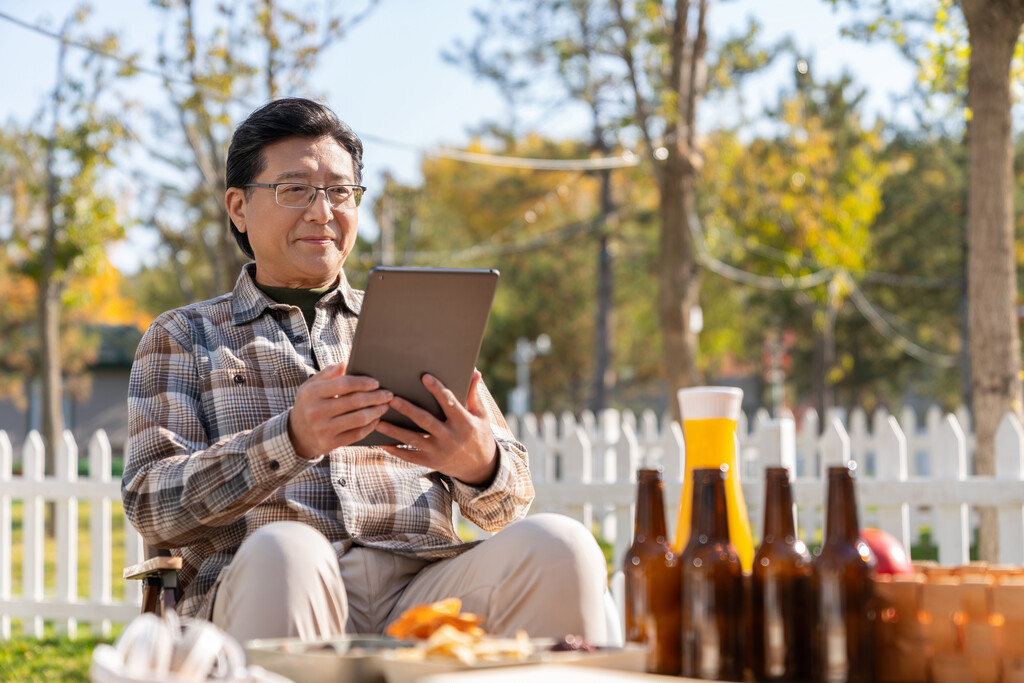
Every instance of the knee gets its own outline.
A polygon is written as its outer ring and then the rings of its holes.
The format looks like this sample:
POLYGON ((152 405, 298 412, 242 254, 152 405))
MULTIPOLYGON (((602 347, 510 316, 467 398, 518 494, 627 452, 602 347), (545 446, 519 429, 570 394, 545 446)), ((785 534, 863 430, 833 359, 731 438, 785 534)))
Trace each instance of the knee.
POLYGON ((284 521, 264 525, 251 534, 242 544, 236 554, 234 560, 254 563, 257 566, 273 572, 285 567, 293 570, 300 570, 304 567, 311 568, 324 561, 336 562, 336 556, 332 547, 325 537, 315 529, 303 523, 284 521))
POLYGON ((567 573, 576 579, 590 578, 603 584, 606 580, 607 572, 604 555, 591 532, 582 524, 567 516, 549 513, 544 513, 530 516, 511 526, 502 533, 514 532, 521 547, 524 559, 538 568, 567 573))

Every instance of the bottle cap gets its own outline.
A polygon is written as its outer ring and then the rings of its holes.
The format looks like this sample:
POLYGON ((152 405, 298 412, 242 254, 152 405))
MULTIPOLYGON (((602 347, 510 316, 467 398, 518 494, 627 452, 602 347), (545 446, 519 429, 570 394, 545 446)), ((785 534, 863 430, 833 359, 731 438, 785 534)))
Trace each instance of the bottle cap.
POLYGON ((741 410, 743 393, 742 389, 735 387, 713 386, 704 386, 679 389, 677 395, 683 420, 694 419, 706 419, 723 418, 738 421, 741 410))

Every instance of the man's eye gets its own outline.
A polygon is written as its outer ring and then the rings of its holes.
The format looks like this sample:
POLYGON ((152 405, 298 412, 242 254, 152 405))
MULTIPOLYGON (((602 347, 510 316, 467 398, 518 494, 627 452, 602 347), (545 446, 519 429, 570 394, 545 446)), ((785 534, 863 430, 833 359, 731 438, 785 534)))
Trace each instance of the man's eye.
POLYGON ((307 187, 300 185, 283 185, 278 188, 279 192, 288 196, 297 197, 305 195, 308 191, 307 187))
POLYGON ((351 189, 344 186, 335 186, 328 189, 328 190, 333 200, 346 200, 351 194, 351 189))

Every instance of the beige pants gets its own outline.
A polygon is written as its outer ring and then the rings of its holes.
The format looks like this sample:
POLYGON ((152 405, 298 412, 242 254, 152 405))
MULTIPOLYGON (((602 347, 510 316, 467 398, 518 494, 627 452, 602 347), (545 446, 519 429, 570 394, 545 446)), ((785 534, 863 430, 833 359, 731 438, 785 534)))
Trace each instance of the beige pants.
POLYGON ((453 558, 431 562, 374 549, 353 547, 338 560, 335 550, 323 536, 309 526, 294 522, 278 522, 262 527, 243 543, 230 566, 222 575, 213 610, 213 622, 241 642, 256 637, 328 638, 345 633, 380 633, 408 607, 456 596, 463 600, 463 610, 485 617, 484 629, 495 635, 510 635, 523 628, 533 637, 559 637, 577 633, 596 645, 608 642, 604 597, 606 585, 606 562, 590 531, 576 521, 560 515, 538 514, 513 524, 477 546, 453 558))

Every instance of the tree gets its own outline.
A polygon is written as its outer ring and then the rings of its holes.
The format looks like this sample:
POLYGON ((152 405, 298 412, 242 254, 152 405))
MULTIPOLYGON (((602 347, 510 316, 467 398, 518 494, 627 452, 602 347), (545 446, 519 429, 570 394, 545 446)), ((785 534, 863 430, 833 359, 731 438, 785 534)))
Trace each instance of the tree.
MULTIPOLYGON (((1024 0, 959 0, 958 5, 967 28, 967 48, 944 55, 942 62, 933 62, 931 70, 923 70, 936 91, 950 93, 966 104, 968 159, 967 223, 967 275, 971 402, 977 440, 974 463, 978 474, 995 474, 994 441, 996 428, 1006 411, 1022 415, 1021 350, 1018 325, 1016 268, 1013 221, 1013 155, 1011 69, 1020 70, 1021 29, 1024 24, 1024 0), (966 85, 960 75, 965 64, 956 57, 966 57, 966 85)), ((999 550, 994 509, 982 509, 978 552, 982 560, 995 560, 999 550)), ((938 0, 934 15, 941 36, 958 35, 955 29, 958 18, 951 0, 938 0)), ((892 11, 887 2, 879 1, 876 10, 891 18, 892 11)), ((936 52, 923 50, 922 63, 936 52)))
MULTIPOLYGON (((512 104, 526 88, 551 83, 539 69, 551 65, 568 101, 587 104, 606 128, 594 137, 638 140, 645 156, 645 166, 657 189, 659 201, 660 258, 656 278, 663 361, 673 412, 678 416, 674 390, 700 382, 697 340, 691 325, 691 312, 699 301, 701 276, 691 238, 696 182, 702 163, 696 136, 697 112, 708 86, 707 21, 710 4, 707 0, 678 0, 673 3, 639 0, 635 2, 582 0, 567 3, 553 0, 520 0, 480 16, 484 36, 498 28, 512 32, 510 38, 487 51, 486 37, 479 39, 465 60, 479 73, 495 81, 512 104), (579 75, 576 79, 564 78, 565 73, 579 75)), ((728 42, 719 52, 711 71, 717 85, 767 62, 772 54, 751 49, 755 27, 746 35, 728 42)))
MULTIPOLYGON (((967 245, 968 316, 971 351, 971 397, 977 440, 975 467, 979 474, 995 474, 994 442, 996 430, 1003 415, 1010 410, 1022 418, 1021 353, 1017 308, 1016 258, 1014 240, 1012 104, 1010 68, 1024 22, 1024 0, 960 0, 970 33, 970 64, 968 72, 968 176, 967 245)), ((998 555, 998 535, 993 523, 982 525, 978 551, 983 560, 994 561, 998 555)), ((993 520, 996 512, 988 509, 984 514, 993 520)))
MULTIPOLYGON (((811 391, 819 413, 835 405, 835 389, 850 375, 858 349, 845 349, 839 336, 841 313, 857 286, 871 252, 870 228, 881 206, 880 197, 888 165, 881 161, 881 123, 865 130, 858 107, 863 92, 854 92, 849 77, 816 85, 801 60, 797 91, 784 97, 769 119, 777 134, 742 143, 736 133, 722 131, 711 136, 705 145, 707 162, 701 185, 709 244, 717 244, 740 273, 716 269, 755 289, 749 296, 752 310, 762 310, 763 329, 781 328, 797 333, 798 353, 805 351, 811 358, 811 391)), ((747 342, 759 348, 763 340, 751 339, 747 342)))
POLYGON ((89 11, 83 7, 69 18, 62 29, 55 86, 47 114, 49 133, 34 129, 11 131, 0 149, 0 170, 11 205, 7 258, 10 267, 29 277, 36 286, 37 307, 35 319, 40 343, 33 364, 33 376, 41 383, 42 405, 42 436, 47 448, 47 472, 53 472, 57 444, 61 442, 63 427, 62 402, 65 365, 62 350, 61 318, 69 288, 76 276, 93 274, 104 261, 106 244, 124 235, 115 200, 102 190, 103 173, 112 166, 116 148, 127 140, 126 132, 117 117, 103 110, 102 103, 109 94, 110 80, 131 74, 130 59, 113 62, 94 59, 95 52, 117 53, 117 37, 110 33, 98 39, 80 38, 74 42, 86 50, 82 64, 73 72, 65 69, 71 29, 84 23, 89 11))

